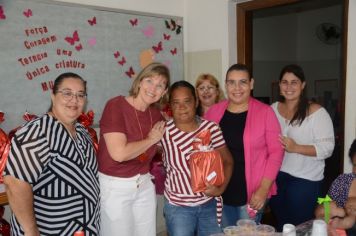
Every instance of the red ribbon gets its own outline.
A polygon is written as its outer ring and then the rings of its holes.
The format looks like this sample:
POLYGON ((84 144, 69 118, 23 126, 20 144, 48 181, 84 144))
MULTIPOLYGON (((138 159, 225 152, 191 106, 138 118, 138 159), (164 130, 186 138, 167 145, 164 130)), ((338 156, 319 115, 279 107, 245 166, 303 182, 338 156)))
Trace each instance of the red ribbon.
POLYGON ((10 141, 8 137, 5 132, 1 129, 0 130, 0 183, 4 182, 3 181, 2 173, 5 168, 6 163, 8 156, 10 148, 10 141))
POLYGON ((98 140, 96 131, 93 128, 89 127, 93 124, 94 118, 95 113, 91 110, 90 110, 86 113, 83 112, 78 118, 78 122, 82 124, 88 131, 92 139, 94 147, 95 152, 97 153, 98 149, 98 140))

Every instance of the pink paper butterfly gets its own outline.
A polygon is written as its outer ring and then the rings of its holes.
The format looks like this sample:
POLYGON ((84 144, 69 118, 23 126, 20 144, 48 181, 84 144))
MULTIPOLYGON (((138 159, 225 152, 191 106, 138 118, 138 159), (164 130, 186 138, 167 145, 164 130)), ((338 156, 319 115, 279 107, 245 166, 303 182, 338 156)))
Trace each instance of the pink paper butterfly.
POLYGON ((124 58, 123 56, 121 61, 118 61, 118 62, 122 67, 126 62, 125 56, 124 58))
POLYGON ((128 77, 131 78, 135 75, 135 73, 132 67, 130 66, 129 70, 125 72, 128 77))
POLYGON ((90 46, 94 46, 96 43, 96 39, 97 38, 93 37, 88 39, 88 43, 90 46))
POLYGON ((141 31, 143 32, 145 36, 149 38, 153 36, 154 32, 154 30, 153 26, 150 25, 148 26, 141 31))
POLYGON ((136 17, 135 19, 131 19, 129 20, 132 26, 137 26, 138 24, 138 20, 136 17))
POLYGON ((1 5, 0 8, 0 19, 6 19, 6 17, 4 13, 3 7, 1 5))
POLYGON ((119 50, 118 52, 117 50, 114 54, 114 57, 117 58, 120 56, 119 50))
POLYGON ((78 44, 80 45, 75 46, 75 48, 78 52, 79 51, 83 49, 82 44, 78 44))
POLYGON ((32 10, 30 9, 28 9, 22 13, 28 18, 31 16, 32 16, 32 10))
POLYGON ((155 52, 158 53, 163 50, 162 44, 161 40, 157 45, 158 46, 154 46, 152 47, 155 52))
POLYGON ((92 26, 96 24, 96 17, 94 16, 93 18, 88 20, 88 23, 92 26))
POLYGON ((65 37, 65 39, 70 45, 74 45, 77 40, 79 42, 80 39, 78 34, 77 30, 73 32, 73 37, 65 37))
POLYGON ((171 54, 173 55, 177 54, 177 48, 173 48, 175 49, 170 50, 171 54))
POLYGON ((171 35, 163 33, 165 34, 163 34, 164 40, 170 40, 171 35))

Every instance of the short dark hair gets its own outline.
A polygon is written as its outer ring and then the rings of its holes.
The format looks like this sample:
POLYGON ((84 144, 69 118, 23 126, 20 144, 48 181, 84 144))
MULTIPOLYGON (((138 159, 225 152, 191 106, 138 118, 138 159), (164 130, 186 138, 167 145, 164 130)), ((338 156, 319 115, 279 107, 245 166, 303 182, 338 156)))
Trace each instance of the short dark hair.
MULTIPOLYGON (((63 82, 65 79, 72 78, 77 79, 81 81, 82 81, 84 87, 84 91, 86 94, 87 88, 86 84, 88 83, 82 78, 82 77, 75 73, 70 72, 66 72, 61 74, 55 79, 52 91, 53 94, 56 94, 58 91, 60 86, 63 82)), ((51 104, 48 110, 50 112, 52 111, 53 105, 51 101, 51 104)))
POLYGON ((181 80, 172 84, 169 90, 169 102, 171 102, 171 96, 173 92, 174 91, 179 88, 188 88, 190 91, 195 101, 197 101, 197 99, 194 86, 190 83, 186 81, 182 80, 181 80))
POLYGON ((349 152, 348 154, 351 160, 351 162, 356 153, 356 139, 354 139, 354 140, 350 147, 349 152))
POLYGON ((248 73, 249 77, 249 80, 251 80, 253 76, 252 75, 251 71, 248 66, 244 64, 238 63, 239 64, 235 64, 231 66, 230 67, 227 71, 226 74, 225 80, 227 80, 228 74, 232 71, 243 71, 247 73, 248 73))
POLYGON ((77 74, 70 72, 66 72, 61 74, 55 79, 53 89, 53 94, 56 94, 58 91, 59 87, 65 79, 70 78, 78 79, 82 81, 83 82, 85 93, 87 89, 86 86, 86 82, 82 77, 77 74))

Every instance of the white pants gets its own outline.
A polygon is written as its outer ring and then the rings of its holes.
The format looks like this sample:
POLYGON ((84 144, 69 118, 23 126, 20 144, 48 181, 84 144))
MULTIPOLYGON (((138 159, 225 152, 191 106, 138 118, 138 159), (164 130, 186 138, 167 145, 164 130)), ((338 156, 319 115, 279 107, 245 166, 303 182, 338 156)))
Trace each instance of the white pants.
POLYGON ((100 236, 156 236, 156 198, 154 184, 152 183, 150 174, 138 175, 128 178, 124 178, 109 176, 99 173, 99 178, 101 194, 101 219, 100 236))

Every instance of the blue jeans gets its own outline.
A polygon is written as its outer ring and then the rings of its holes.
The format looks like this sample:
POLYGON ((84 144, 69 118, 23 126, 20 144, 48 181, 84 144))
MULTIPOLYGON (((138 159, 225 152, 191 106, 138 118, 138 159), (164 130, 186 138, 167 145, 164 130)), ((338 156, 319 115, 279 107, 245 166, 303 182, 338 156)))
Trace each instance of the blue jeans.
MULTIPOLYGON (((224 204, 223 209, 223 211, 222 226, 225 227, 233 225, 236 225, 236 222, 241 219, 250 219, 250 218, 247 211, 247 205, 239 206, 233 206, 224 204)), ((258 224, 259 224, 262 218, 264 207, 258 211, 254 219, 253 220, 258 224)))
POLYGON ((164 209, 164 215, 169 236, 208 236, 215 233, 221 233, 222 231, 217 222, 216 211, 216 200, 214 199, 206 203, 199 206, 192 207, 186 206, 178 206, 170 204, 167 200, 165 200, 164 209))
POLYGON ((317 198, 321 196, 321 189, 322 181, 312 181, 305 179, 294 177, 284 172, 279 172, 276 181, 278 189, 277 195, 273 196, 270 201, 270 205, 271 209, 275 216, 277 220, 277 230, 280 231, 282 230, 284 224, 288 223, 298 225, 306 221, 310 220, 314 218, 314 211, 317 204, 317 198))

